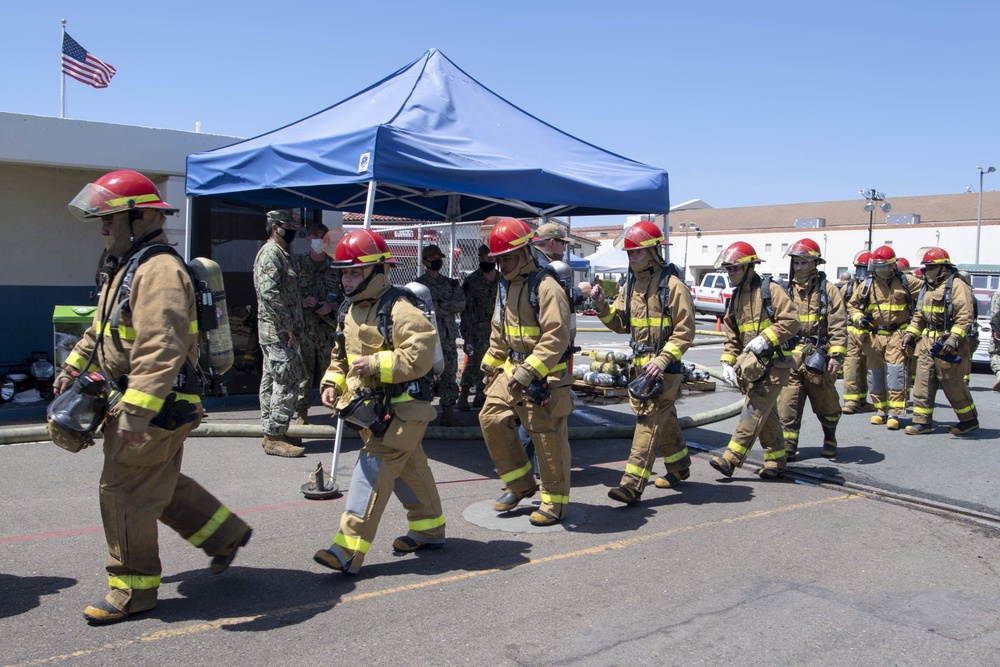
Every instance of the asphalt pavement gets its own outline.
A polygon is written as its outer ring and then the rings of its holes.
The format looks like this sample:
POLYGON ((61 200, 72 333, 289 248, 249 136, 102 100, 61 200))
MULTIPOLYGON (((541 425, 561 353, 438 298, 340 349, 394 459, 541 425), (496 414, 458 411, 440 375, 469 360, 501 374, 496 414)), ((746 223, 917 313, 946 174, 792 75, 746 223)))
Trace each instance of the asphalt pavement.
MULTIPOLYGON (((573 442, 572 512, 564 525, 531 528, 526 509, 498 516, 489 507, 501 488, 481 439, 424 441, 446 512, 448 539, 444 549, 401 556, 391 553, 391 539, 406 532, 405 512, 393 498, 359 577, 347 577, 321 569, 310 558, 332 540, 345 500, 307 501, 298 491, 318 462, 329 465, 333 439, 308 440, 303 459, 265 457, 258 438, 189 438, 183 468, 254 526, 254 536, 224 575, 210 575, 207 557, 165 527, 160 528, 163 576, 159 607, 114 626, 93 629, 83 622, 81 610, 106 592, 105 551, 96 494, 102 456, 91 448, 73 456, 46 442, 0 446, 6 501, 0 507, 0 663, 5 665, 208 664, 525 665, 902 665, 995 665, 1000 642, 999 492, 995 481, 999 395, 990 391, 992 375, 975 372, 971 382, 983 428, 964 439, 946 434, 954 415, 939 394, 936 414, 944 423, 930 436, 908 436, 868 424, 868 415, 843 416, 839 432, 840 450, 832 461, 818 457, 822 434, 814 417, 806 415, 799 461, 787 480, 760 481, 751 462, 726 481, 708 465, 708 453, 725 448, 736 418, 684 431, 694 454, 691 478, 672 491, 648 488, 639 507, 623 507, 607 498, 607 490, 618 483, 630 447, 627 439, 602 437, 602 427, 634 424, 627 406, 581 403, 569 422, 590 432, 573 442)), ((257 408, 245 398, 211 405, 206 424, 255 424, 257 408)), ((682 417, 733 403, 740 396, 722 385, 714 392, 691 392, 678 403, 682 417)), ((361 441, 346 437, 336 476, 345 488, 361 441)), ((583 332, 580 343, 589 348, 621 346, 621 337, 583 332)), ((685 358, 716 367, 719 347, 695 347, 685 358)), ((325 409, 312 408, 313 423, 333 425, 325 409)), ((475 411, 459 415, 470 426, 477 425, 475 411)))

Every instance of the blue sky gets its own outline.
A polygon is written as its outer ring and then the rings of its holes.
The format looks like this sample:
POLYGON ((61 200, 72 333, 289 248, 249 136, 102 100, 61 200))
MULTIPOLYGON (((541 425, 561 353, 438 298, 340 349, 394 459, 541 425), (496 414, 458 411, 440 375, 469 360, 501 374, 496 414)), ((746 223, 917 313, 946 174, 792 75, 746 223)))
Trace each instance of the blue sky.
MULTIPOLYGON (((697 197, 718 208, 859 198, 858 189, 873 187, 892 196, 958 193, 978 186, 978 165, 1000 164, 1000 54, 995 47, 1000 24, 1000 4, 994 0, 781 2, 721 2, 516 0, 499 3, 469 1, 267 2, 69 2, 55 1, 5 5, 0 24, 0 47, 5 67, 0 111, 59 116, 60 19, 66 18, 68 32, 88 50, 119 70, 108 89, 96 90, 67 78, 67 118, 193 130, 198 120, 205 132, 252 137, 337 103, 436 47, 477 80, 524 110, 588 142, 669 171, 673 205, 697 197)), ((1000 189, 1000 173, 985 176, 985 190, 1000 189)))

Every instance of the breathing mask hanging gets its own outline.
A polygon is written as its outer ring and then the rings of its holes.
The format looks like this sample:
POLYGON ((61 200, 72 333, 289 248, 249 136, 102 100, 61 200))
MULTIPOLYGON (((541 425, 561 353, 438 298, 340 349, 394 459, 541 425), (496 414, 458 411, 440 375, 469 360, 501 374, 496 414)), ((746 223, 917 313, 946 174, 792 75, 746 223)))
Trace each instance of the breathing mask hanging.
POLYGON ((69 387, 51 402, 47 410, 47 431, 52 441, 60 447, 74 453, 94 444, 94 438, 101 429, 108 411, 113 403, 109 384, 103 372, 99 371, 78 374, 69 387))
POLYGON ((386 431, 392 420, 392 416, 385 407, 374 395, 371 389, 355 390, 355 391, 349 404, 340 410, 339 416, 348 426, 360 430, 369 429, 375 437, 381 437, 386 431))

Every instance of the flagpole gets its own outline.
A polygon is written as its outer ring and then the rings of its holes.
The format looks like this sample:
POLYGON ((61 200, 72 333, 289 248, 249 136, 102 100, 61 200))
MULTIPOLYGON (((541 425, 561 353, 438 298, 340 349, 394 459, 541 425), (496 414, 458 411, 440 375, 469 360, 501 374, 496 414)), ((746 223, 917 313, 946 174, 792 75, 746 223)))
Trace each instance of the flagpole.
POLYGON ((63 71, 61 60, 62 60, 62 44, 65 39, 65 31, 66 18, 61 19, 62 29, 62 38, 60 44, 60 74, 61 72, 60 91, 61 113, 60 118, 65 118, 65 74, 63 71))

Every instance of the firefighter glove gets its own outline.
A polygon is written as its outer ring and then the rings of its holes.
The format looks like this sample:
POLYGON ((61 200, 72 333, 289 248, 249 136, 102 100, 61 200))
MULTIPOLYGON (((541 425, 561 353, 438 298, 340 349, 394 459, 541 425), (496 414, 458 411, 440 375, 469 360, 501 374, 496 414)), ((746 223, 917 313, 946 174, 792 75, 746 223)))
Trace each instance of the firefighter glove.
POLYGON ((763 335, 759 335, 748 343, 744 349, 744 351, 750 351, 759 356, 763 354, 767 349, 771 347, 770 341, 763 335))
POLYGON ((722 375, 725 382, 731 386, 736 387, 738 386, 738 382, 735 370, 732 365, 723 363, 722 366, 722 375))

